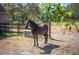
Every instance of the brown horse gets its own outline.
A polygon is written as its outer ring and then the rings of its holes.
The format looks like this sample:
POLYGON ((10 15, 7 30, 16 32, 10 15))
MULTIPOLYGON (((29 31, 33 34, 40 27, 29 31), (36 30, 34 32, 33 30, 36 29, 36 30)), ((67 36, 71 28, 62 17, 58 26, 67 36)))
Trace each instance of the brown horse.
POLYGON ((26 27, 27 30, 28 26, 30 26, 32 34, 33 34, 34 40, 34 46, 38 46, 38 35, 44 35, 45 39, 45 43, 47 43, 48 39, 48 25, 46 24, 42 24, 44 25, 39 26, 33 21, 29 19, 28 19, 25 21, 26 27))

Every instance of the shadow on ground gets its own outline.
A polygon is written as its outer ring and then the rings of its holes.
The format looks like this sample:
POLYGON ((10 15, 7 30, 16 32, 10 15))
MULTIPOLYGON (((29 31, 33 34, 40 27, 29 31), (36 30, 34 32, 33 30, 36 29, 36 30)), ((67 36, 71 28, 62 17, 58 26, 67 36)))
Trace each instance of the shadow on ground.
POLYGON ((52 44, 48 44, 43 47, 38 47, 44 51, 44 52, 39 53, 41 54, 51 54, 52 50, 61 46, 53 44, 52 44))

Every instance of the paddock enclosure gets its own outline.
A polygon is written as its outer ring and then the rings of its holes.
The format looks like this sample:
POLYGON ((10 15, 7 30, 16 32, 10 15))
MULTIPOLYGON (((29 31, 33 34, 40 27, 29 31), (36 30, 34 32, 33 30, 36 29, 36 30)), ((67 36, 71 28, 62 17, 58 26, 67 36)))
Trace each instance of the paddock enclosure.
MULTIPOLYGON (((79 3, 75 4, 76 3, 40 3, 42 4, 38 3, 7 3, 3 4, 5 3, 0 3, 0 55, 79 55, 79 3), (39 45, 40 46, 33 46, 34 42, 34 38, 32 34, 34 34, 30 31, 35 29, 37 29, 35 26, 37 25, 39 29, 40 24, 41 25, 47 23, 48 25, 48 43, 44 44, 45 38, 43 35, 38 35, 38 40, 35 41, 38 41, 39 45), (28 19, 32 20, 34 23, 33 23, 31 22, 28 23, 26 22, 28 19), (29 27, 32 26, 35 22, 36 25, 33 26, 35 27, 31 27, 29 27), (28 29, 26 29, 26 25, 27 24, 28 24, 28 29), (25 25, 25 21, 26 23, 25 25)), ((43 31, 38 29, 39 33, 44 31, 45 30, 46 30, 46 26, 45 27, 44 25, 45 29, 43 28, 43 31)), ((38 34, 38 31, 37 32, 38 34)))
POLYGON ((3 35, 0 36, 0 54, 3 55, 36 55, 43 54, 58 55, 76 55, 74 54, 78 55, 79 54, 78 50, 79 52, 79 46, 78 42, 79 44, 78 37, 79 39, 79 34, 75 28, 71 28, 73 29, 70 31, 69 30, 67 31, 66 29, 59 26, 55 26, 55 25, 51 27, 51 35, 52 39, 48 39, 48 43, 46 44, 44 44, 44 38, 43 36, 39 36, 39 47, 34 47, 33 44, 33 39, 30 29, 25 29, 25 24, 11 24, 7 23, 9 24, 0 23, 1 25, 0 24, 0 29, 4 30, 3 31, 3 35), (10 36, 4 35, 4 33, 8 33, 9 35, 10 36), (13 34, 15 35, 10 35, 13 34), (64 32, 65 30, 65 34, 64 32))

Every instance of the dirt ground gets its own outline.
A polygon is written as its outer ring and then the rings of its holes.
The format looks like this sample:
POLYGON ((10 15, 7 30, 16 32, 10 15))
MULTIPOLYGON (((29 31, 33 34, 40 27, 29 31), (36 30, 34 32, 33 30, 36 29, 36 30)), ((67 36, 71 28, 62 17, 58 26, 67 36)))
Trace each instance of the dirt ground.
POLYGON ((79 53, 79 33, 75 32, 66 32, 64 35, 63 32, 60 30, 56 30, 52 31, 52 35, 51 33, 52 39, 49 39, 47 44, 44 44, 44 38, 40 38, 39 36, 39 47, 34 47, 33 44, 33 38, 26 37, 22 36, 18 36, 6 37, 0 37, 0 54, 3 55, 35 55, 44 54, 59 55, 78 55, 79 53))

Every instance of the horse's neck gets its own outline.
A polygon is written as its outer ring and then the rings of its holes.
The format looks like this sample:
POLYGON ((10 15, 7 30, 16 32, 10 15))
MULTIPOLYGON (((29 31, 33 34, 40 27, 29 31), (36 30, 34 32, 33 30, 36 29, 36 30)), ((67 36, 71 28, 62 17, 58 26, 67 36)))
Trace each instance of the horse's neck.
POLYGON ((34 22, 32 20, 30 24, 31 30, 35 30, 40 27, 34 22))

